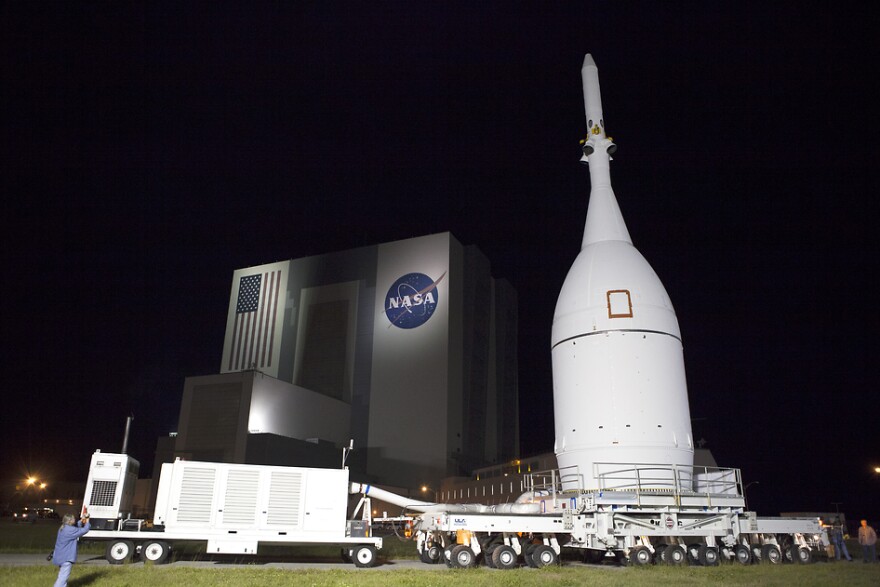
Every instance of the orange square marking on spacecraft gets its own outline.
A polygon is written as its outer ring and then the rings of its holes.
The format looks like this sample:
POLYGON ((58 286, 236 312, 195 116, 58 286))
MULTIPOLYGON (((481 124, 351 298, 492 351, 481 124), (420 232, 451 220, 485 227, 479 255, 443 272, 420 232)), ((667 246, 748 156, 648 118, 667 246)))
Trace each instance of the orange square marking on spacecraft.
POLYGON ((633 316, 630 292, 627 290, 609 290, 606 294, 607 299, 608 315, 609 319, 620 318, 632 318, 633 316))

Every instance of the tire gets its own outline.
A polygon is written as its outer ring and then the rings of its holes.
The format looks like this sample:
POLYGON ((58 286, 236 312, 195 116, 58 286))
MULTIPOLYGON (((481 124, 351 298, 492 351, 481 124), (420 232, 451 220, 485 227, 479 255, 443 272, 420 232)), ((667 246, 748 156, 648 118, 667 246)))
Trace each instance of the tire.
POLYGON ((351 552, 351 558, 356 567, 362 568, 366 568, 374 566, 377 560, 377 553, 376 548, 372 545, 358 545, 353 548, 351 552))
POLYGON ((518 565, 518 558, 513 548, 507 545, 500 545, 493 551, 493 561, 496 568, 506 570, 516 568, 518 565))
POLYGON ((109 543, 105 552, 105 557, 108 562, 113 565, 117 565, 129 562, 133 559, 134 547, 131 541, 123 540, 116 540, 109 543))
POLYGON ((420 560, 426 564, 439 564, 443 555, 442 549, 438 546, 434 544, 425 546, 420 554, 420 560))
POLYGON ((452 549, 451 554, 457 568, 473 568, 476 564, 476 555, 470 547, 465 545, 457 545, 452 549))
POLYGON ((703 545, 699 543, 693 543, 686 546, 687 556, 687 562, 691 565, 699 566, 701 564, 699 560, 699 553, 700 549, 703 545))
POLYGON ((536 568, 541 568, 558 564, 558 556, 554 549, 546 545, 539 545, 533 549, 531 556, 533 563, 536 568))
POLYGON ((653 555, 647 546, 640 545, 631 549, 629 553, 629 561, 632 566, 647 566, 652 563, 653 555))
POLYGON ((533 543, 529 543, 523 546, 522 553, 523 559, 527 566, 531 568, 538 568, 537 564, 534 560, 532 556, 535 550, 539 545, 533 543))
POLYGON ((443 556, 443 549, 439 545, 433 544, 426 549, 428 553, 428 557, 432 562, 432 564, 439 564, 443 556))
POLYGON ((700 545, 698 552, 698 556, 699 564, 703 566, 718 566, 720 557, 717 549, 706 545, 700 545))
POLYGON ((486 566, 490 568, 496 568, 494 564, 493 555, 494 551, 498 548, 499 544, 494 544, 487 547, 483 552, 483 559, 486 566))
POLYGON ((666 564, 673 566, 681 566, 687 564, 687 554, 684 547, 680 545, 669 545, 664 552, 666 564))
POLYGON ((747 565, 751 564, 753 559, 752 554, 752 550, 750 546, 744 544, 740 544, 735 547, 734 552, 734 559, 742 565, 747 565))
POLYGON ((591 564, 601 564, 605 557, 606 551, 602 550, 592 549, 586 549, 584 553, 584 562, 591 564))
POLYGON ((795 563, 802 564, 811 564, 813 561, 813 555, 812 551, 809 547, 803 546, 795 546, 792 550, 792 559, 795 563))
POLYGON ((150 562, 157 565, 167 563, 171 550, 171 549, 168 543, 161 541, 148 541, 142 544, 140 552, 140 558, 146 563, 150 562))
POLYGON ((781 551, 777 545, 773 544, 765 544, 761 550, 761 559, 763 563, 776 565, 783 563, 783 556, 781 551))
POLYGON ((750 546, 751 550, 752 560, 755 564, 759 564, 764 561, 763 554, 763 550, 761 545, 754 545, 754 544, 750 546))
POLYGON ((669 545, 664 543, 665 544, 660 544, 655 547, 654 559, 655 563, 659 564, 661 563, 665 564, 666 562, 665 553, 669 545))
POLYGON ((452 556, 452 550, 457 545, 452 545, 444 548, 442 552, 442 559, 445 565, 449 568, 456 568, 455 562, 452 556))

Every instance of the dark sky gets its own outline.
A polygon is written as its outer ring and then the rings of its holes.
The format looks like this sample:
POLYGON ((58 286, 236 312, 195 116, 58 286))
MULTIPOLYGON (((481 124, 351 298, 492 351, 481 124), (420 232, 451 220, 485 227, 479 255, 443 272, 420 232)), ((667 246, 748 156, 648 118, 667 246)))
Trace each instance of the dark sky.
POLYGON ((497 277, 508 278, 519 292, 522 453, 552 451, 553 435, 549 334, 556 296, 580 245, 590 188, 587 168, 579 164, 579 139, 586 133, 579 71, 585 52, 592 52, 600 70, 606 126, 620 147, 612 166, 612 183, 634 242, 664 282, 677 311, 683 335, 695 436, 706 440, 720 465, 742 468, 752 506, 762 514, 832 508, 837 501, 851 517, 880 515, 880 477, 870 471, 880 463, 875 286, 880 46, 872 12, 842 2, 727 2, 455 3, 218 3, 6 3, 2 9, 2 155, 4 300, 2 318, 4 420, 0 461, 9 477, 31 470, 49 479, 81 479, 93 449, 120 450, 126 415, 135 414, 130 451, 150 467, 157 436, 175 430, 184 377, 218 372, 233 269, 448 230, 486 253, 497 277))

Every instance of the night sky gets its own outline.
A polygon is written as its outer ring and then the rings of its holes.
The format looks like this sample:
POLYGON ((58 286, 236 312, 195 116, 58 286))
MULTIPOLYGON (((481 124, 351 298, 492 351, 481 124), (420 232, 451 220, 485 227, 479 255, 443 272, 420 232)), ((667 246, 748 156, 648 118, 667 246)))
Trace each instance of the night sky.
POLYGON ((585 127, 580 69, 586 51, 598 63, 607 129, 618 145, 611 180, 634 244, 657 271, 675 306, 683 336, 694 434, 712 450, 719 465, 742 468, 751 506, 761 514, 841 508, 851 518, 880 516, 880 443, 876 337, 880 329, 875 293, 880 43, 868 3, 698 2, 482 3, 238 3, 5 3, 1 13, 3 230, 2 391, 5 404, 0 455, 5 478, 35 473, 48 480, 83 480, 92 450, 119 451, 127 415, 135 415, 129 451, 151 469, 156 438, 176 429, 184 377, 219 372, 232 272, 237 268, 445 231, 485 252, 497 277, 508 279, 519 293, 521 454, 552 451, 553 431, 549 337, 556 296, 580 246, 589 195, 589 171, 577 161, 585 127))

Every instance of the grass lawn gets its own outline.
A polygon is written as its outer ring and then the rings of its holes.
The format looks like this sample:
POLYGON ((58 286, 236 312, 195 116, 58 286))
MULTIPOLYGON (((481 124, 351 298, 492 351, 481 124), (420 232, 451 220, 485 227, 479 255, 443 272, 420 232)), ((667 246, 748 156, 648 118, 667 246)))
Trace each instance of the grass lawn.
MULTIPOLYGON (((807 566, 791 565, 768 566, 760 565, 746 567, 726 564, 715 568, 687 567, 606 568, 573 565, 535 570, 526 568, 504 571, 482 568, 467 570, 370 570, 346 569, 322 571, 314 570, 285 570, 269 568, 216 569, 131 565, 115 567, 89 567, 81 565, 74 568, 70 585, 96 587, 149 585, 154 587, 184 585, 191 587, 209 586, 268 587, 279 585, 384 587, 388 586, 449 587, 515 586, 523 587, 574 586, 594 584, 610 587, 732 585, 753 586, 757 585, 798 587, 839 585, 854 586, 877 586, 880 582, 880 565, 865 565, 860 562, 847 564, 819 563, 807 566)), ((56 574, 56 568, 48 564, 34 567, 0 567, 0 584, 7 586, 50 585, 56 574)))
MULTIPOLYGON (((820 562, 810 565, 755 565, 746 567, 735 564, 724 564, 718 567, 672 567, 658 566, 627 568, 573 564, 536 570, 525 568, 507 571, 487 569, 453 570, 435 567, 428 570, 394 569, 356 569, 349 565, 341 565, 339 570, 293 570, 266 568, 262 563, 248 568, 196 568, 164 565, 74 566, 70 587, 141 586, 272 586, 276 585, 384 587, 388 585, 428 587, 476 587, 489 586, 532 587, 574 586, 597 584, 608 587, 735 585, 795 586, 799 587, 840 585, 853 586, 880 586, 880 564, 820 562)), ((58 523, 14 524, 3 521, 0 525, 0 553, 47 553, 51 550, 58 523)), ((57 573, 56 566, 46 563, 34 566, 0 566, 0 586, 51 585, 57 573)), ((260 563, 271 560, 276 553, 279 560, 294 561, 298 559, 338 561, 339 547, 299 547, 295 548, 261 548, 260 563)), ((401 542, 392 536, 386 538, 381 557, 397 559, 416 557, 413 542, 401 542)), ((102 554, 104 545, 83 545, 79 552, 84 554, 102 554)), ((175 551, 183 558, 199 559, 199 548, 175 551)))

